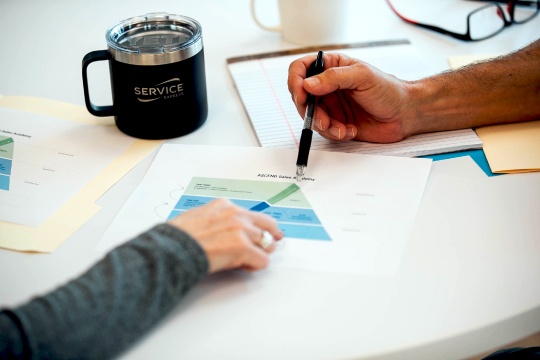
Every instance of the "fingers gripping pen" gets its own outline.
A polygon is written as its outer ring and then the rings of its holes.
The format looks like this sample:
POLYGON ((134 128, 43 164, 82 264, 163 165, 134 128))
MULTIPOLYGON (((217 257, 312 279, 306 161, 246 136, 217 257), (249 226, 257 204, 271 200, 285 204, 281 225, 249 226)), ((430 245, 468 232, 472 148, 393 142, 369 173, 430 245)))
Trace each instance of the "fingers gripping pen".
MULTIPOLYGON (((314 113, 316 106, 317 100, 316 96, 308 93, 306 111, 304 119, 304 124, 300 140, 298 157, 297 159, 296 180, 300 182, 305 172, 307 165, 312 138, 313 131, 312 130, 312 125, 314 113)), ((323 72, 324 65, 323 52, 319 50, 316 60, 312 62, 307 72, 306 78, 317 75, 323 72)))

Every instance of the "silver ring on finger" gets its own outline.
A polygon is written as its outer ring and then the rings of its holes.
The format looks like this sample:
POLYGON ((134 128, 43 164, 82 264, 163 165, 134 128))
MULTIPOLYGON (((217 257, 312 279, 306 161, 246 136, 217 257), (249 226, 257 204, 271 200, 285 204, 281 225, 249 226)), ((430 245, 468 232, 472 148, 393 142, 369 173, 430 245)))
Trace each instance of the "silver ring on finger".
POLYGON ((260 246, 265 250, 267 250, 274 242, 274 238, 272 234, 267 231, 264 230, 263 229, 261 238, 259 242, 260 246))

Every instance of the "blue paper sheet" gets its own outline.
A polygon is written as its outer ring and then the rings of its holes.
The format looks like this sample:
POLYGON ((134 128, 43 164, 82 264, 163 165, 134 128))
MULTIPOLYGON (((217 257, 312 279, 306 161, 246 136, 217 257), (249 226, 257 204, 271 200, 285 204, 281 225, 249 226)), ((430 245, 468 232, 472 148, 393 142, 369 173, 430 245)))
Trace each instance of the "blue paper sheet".
POLYGON ((455 152, 451 153, 423 156, 420 158, 430 158, 434 161, 444 160, 454 158, 465 156, 470 156, 476 163, 486 174, 486 175, 492 177, 492 176, 505 175, 503 174, 498 174, 492 173, 483 150, 469 150, 467 151, 455 152))

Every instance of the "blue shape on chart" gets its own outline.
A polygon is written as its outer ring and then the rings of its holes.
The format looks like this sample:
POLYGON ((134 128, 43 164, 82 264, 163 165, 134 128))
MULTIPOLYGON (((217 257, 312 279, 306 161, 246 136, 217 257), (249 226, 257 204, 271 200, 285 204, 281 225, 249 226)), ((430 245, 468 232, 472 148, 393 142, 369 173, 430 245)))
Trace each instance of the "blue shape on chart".
POLYGON ((232 203, 238 206, 248 209, 250 209, 260 203, 260 201, 252 200, 247 200, 233 199, 229 199, 232 203))
POLYGON ((11 175, 12 161, 13 160, 2 158, 0 158, 0 174, 9 175, 11 175))
POLYGON ((312 209, 296 208, 274 207, 270 207, 262 212, 271 216, 279 222, 288 222, 293 223, 306 224, 321 225, 320 221, 312 209))
MULTIPOLYGON (((186 210, 205 205, 206 204, 218 198, 213 197, 208 197, 187 195, 183 195, 179 200, 175 206, 175 209, 180 210, 186 210)), ((249 209, 261 203, 260 201, 254 200, 229 199, 230 201, 239 206, 244 208, 249 209)))
POLYGON ((8 176, 0 175, 0 190, 4 190, 9 191, 10 177, 8 176))
POLYGON ((166 221, 168 221, 174 218, 181 213, 185 212, 185 210, 173 210, 169 216, 166 221))
POLYGON ((476 163, 486 174, 486 175, 490 177, 494 176, 503 175, 505 174, 497 174, 492 172, 490 168, 484 152, 483 150, 467 150, 469 151, 464 151, 442 154, 433 155, 425 156, 420 157, 423 158, 430 158, 434 161, 444 160, 454 158, 465 156, 470 156, 476 163))
MULTIPOLYGON (((320 221, 312 209, 279 207, 274 207, 265 202, 249 200, 230 199, 230 201, 239 206, 244 208, 262 212, 271 216, 277 220, 280 228, 285 232, 285 236, 293 238, 331 241, 329 235, 321 225, 320 221)), ((168 217, 167 221, 172 219, 183 212, 190 209, 204 205, 212 201, 217 198, 200 196, 182 195, 174 209, 168 217)))
POLYGON ((216 198, 207 197, 191 196, 187 195, 183 195, 179 200, 173 209, 178 210, 186 210, 205 205, 215 199, 216 198))
POLYGON ((321 226, 298 225, 294 224, 285 224, 281 223, 277 226, 285 233, 285 237, 297 238, 301 239, 318 240, 331 241, 331 239, 323 227, 321 226))
POLYGON ((270 205, 266 202, 262 202, 256 205, 249 209, 252 211, 260 212, 270 207, 270 205))
MULTIPOLYGON (((320 221, 312 209, 299 208, 277 207, 271 206, 267 203, 256 200, 250 200, 230 199, 230 201, 239 206, 254 211, 262 212, 275 218, 279 222, 285 222, 305 224, 321 225, 320 221)), ((217 198, 211 197, 207 197, 188 195, 183 195, 175 206, 174 211, 183 211, 204 205, 212 201, 217 198)))

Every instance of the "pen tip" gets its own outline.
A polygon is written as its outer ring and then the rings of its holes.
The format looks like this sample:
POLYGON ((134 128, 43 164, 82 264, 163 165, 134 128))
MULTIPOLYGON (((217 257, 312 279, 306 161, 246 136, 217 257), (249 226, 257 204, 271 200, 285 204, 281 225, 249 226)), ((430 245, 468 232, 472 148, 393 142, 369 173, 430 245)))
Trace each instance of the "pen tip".
POLYGON ((296 178, 297 182, 301 182, 301 180, 304 174, 305 168, 305 166, 299 165, 297 165, 296 174, 296 178))

